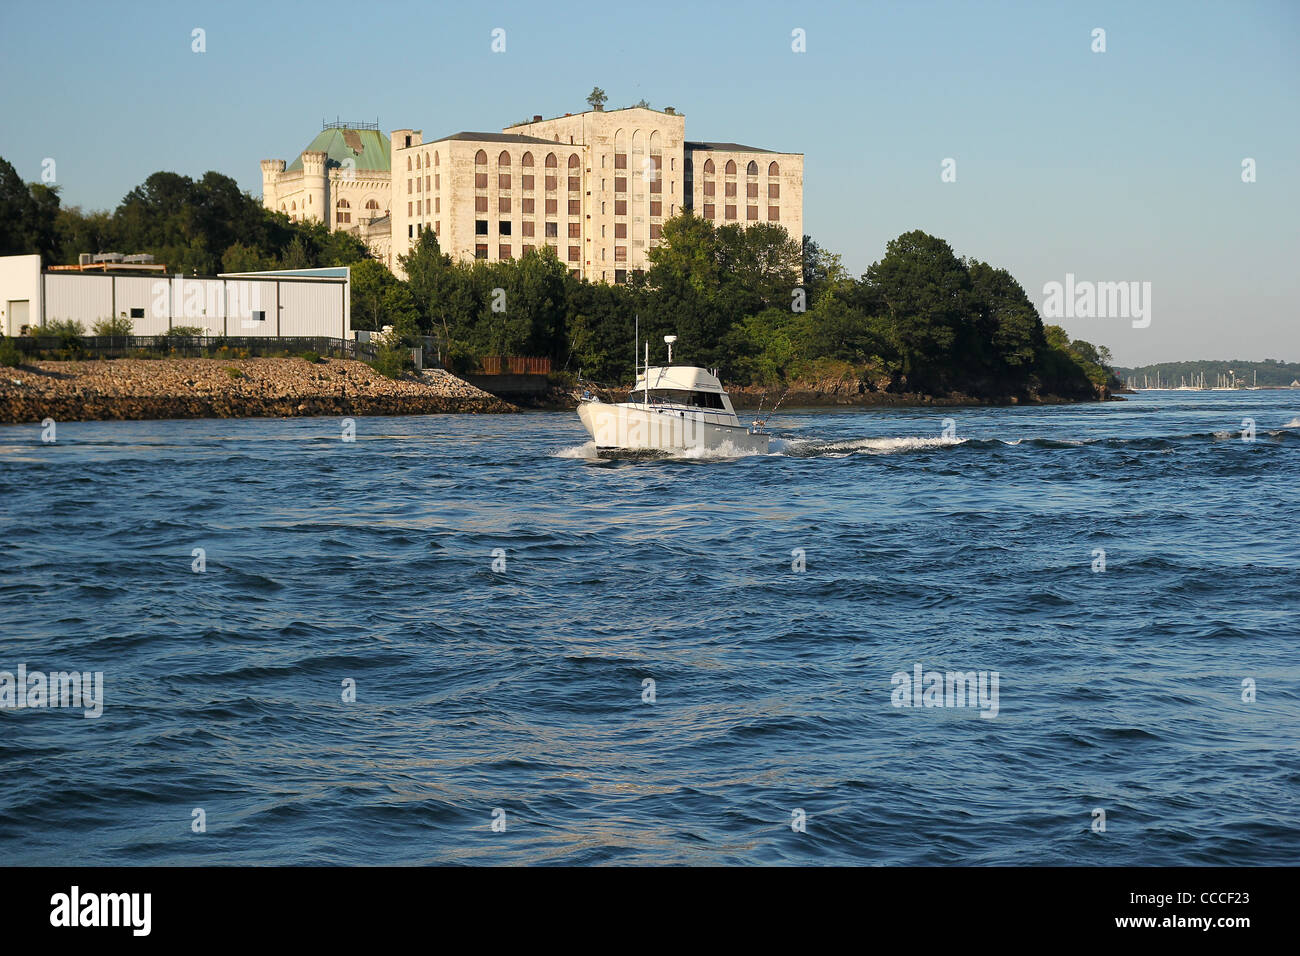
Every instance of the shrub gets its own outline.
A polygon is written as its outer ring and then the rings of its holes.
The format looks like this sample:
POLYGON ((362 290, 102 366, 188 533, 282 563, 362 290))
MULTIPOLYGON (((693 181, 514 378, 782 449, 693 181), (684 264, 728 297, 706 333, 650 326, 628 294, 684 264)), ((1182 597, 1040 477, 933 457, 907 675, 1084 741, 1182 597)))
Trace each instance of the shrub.
POLYGON ((319 355, 313 351, 308 350, 300 353, 300 358, 311 364, 318 364, 321 360, 319 355))
POLYGON ((244 377, 244 373, 239 368, 233 367, 227 367, 225 370, 228 377, 233 380, 236 380, 244 377))
POLYGON ((379 373, 387 377, 397 379, 411 363, 410 350, 404 347, 381 346, 377 352, 376 358, 368 364, 379 373))
POLYGON ((105 318, 97 320, 92 327, 93 335, 98 336, 108 336, 119 337, 130 336, 133 331, 133 325, 131 320, 125 316, 120 316, 115 318, 105 318))
POLYGON ((205 332, 204 327, 192 326, 173 326, 166 334, 167 337, 174 338, 198 338, 204 336, 205 332))
POLYGON ((10 338, 4 337, 0 339, 0 366, 7 367, 17 367, 21 365, 22 355, 10 338))

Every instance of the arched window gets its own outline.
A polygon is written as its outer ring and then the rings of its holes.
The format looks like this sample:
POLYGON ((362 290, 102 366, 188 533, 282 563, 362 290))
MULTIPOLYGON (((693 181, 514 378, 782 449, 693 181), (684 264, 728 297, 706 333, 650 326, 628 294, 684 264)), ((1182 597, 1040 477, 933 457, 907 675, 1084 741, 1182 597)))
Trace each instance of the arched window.
POLYGON ((704 172, 707 174, 711 174, 715 172, 715 166, 713 161, 711 158, 706 160, 704 167, 704 172))
POLYGON ((415 156, 415 169, 417 170, 422 168, 421 161, 421 157, 418 153, 415 156))
POLYGON ((557 159, 554 153, 549 153, 545 160, 545 166, 548 168, 556 168, 558 164, 557 159))
POLYGON ((424 165, 427 169, 430 165, 429 154, 427 150, 424 154, 424 165))
POLYGON ((729 160, 726 165, 725 169, 725 173, 729 175, 734 175, 737 170, 737 166, 734 160, 729 160))
POLYGON ((378 202, 373 198, 366 201, 365 208, 368 210, 376 210, 376 211, 380 208, 378 202))
POLYGON ((568 167, 571 169, 576 168, 580 166, 580 159, 577 153, 570 155, 568 162, 568 167))
POLYGON ((483 150, 479 150, 475 156, 475 165, 487 165, 488 159, 486 152, 483 150))
POLYGON ((534 164, 533 157, 531 152, 525 152, 522 157, 521 161, 521 165, 525 167, 532 167, 534 164))
POLYGON ((409 154, 407 157, 407 166, 409 172, 413 167, 412 162, 412 158, 409 154))
POLYGON ((774 161, 769 164, 768 171, 768 176, 778 176, 780 172, 778 163, 774 161))
POLYGON ((436 150, 434 153, 434 165, 439 167, 440 163, 440 159, 439 154, 436 150))
POLYGON ((508 151, 503 150, 498 157, 498 167, 508 167, 510 164, 510 157, 508 151))
POLYGON ((350 209, 350 204, 345 198, 340 198, 337 204, 337 208, 342 209, 350 209))
POLYGON ((750 161, 747 167, 747 175, 752 176, 758 175, 758 164, 754 161, 750 161))
POLYGON ((291 202, 290 207, 291 211, 296 211, 297 207, 296 206, 296 202, 291 202))

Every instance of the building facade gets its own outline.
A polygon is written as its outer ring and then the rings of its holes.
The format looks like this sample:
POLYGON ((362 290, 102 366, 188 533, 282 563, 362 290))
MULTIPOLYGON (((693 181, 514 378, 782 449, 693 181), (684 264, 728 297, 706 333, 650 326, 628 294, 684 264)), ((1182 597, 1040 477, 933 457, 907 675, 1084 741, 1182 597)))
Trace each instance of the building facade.
POLYGON ((132 336, 162 335, 177 327, 200 328, 204 336, 256 337, 317 337, 350 338, 350 271, 347 267, 224 274, 212 277, 174 275, 110 264, 90 272, 78 266, 42 267, 39 255, 0 257, 0 331, 7 335, 39 334, 42 327, 53 321, 78 321, 90 335, 96 322, 114 317, 129 321, 132 336))
POLYGON ((442 249, 456 259, 497 261, 516 258, 548 244, 572 274, 596 282, 620 282, 649 266, 649 251, 660 240, 663 223, 686 208, 718 225, 777 222, 795 239, 802 238, 803 155, 735 144, 687 141, 684 116, 672 109, 594 110, 517 124, 500 133, 464 132, 426 141, 421 130, 399 129, 384 137, 375 127, 329 125, 291 166, 275 159, 263 161, 263 203, 297 220, 313 218, 357 233, 381 262, 401 276, 400 258, 410 252, 424 230, 433 230, 442 249), (380 141, 387 153, 382 161, 376 154, 380 141))
POLYGON ((518 124, 499 134, 463 132, 426 143, 420 130, 400 129, 391 133, 394 194, 392 225, 393 260, 409 251, 425 228, 434 230, 442 249, 457 259, 501 261, 549 244, 573 275, 601 282, 619 282, 649 266, 648 251, 660 240, 663 222, 687 208, 719 225, 778 222, 796 239, 802 236, 803 155, 730 144, 686 141, 684 116, 674 111, 634 107, 612 111, 596 110, 518 124))
POLYGON ((391 152, 387 136, 379 131, 377 124, 327 123, 320 133, 292 163, 273 158, 261 162, 264 207, 286 214, 293 221, 319 220, 333 230, 343 230, 356 234, 379 260, 389 264, 392 229, 388 220, 392 187, 391 152))

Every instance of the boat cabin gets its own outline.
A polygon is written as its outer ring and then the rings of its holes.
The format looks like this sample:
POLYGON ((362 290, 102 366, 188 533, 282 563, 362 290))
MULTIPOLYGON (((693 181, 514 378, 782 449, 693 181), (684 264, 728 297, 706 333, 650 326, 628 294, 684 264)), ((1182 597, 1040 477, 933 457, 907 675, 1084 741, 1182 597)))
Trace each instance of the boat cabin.
POLYGON ((652 367, 637 377, 635 388, 629 397, 630 403, 638 405, 665 406, 682 409, 695 409, 734 416, 735 412, 728 396, 717 377, 705 368, 674 366, 652 367))

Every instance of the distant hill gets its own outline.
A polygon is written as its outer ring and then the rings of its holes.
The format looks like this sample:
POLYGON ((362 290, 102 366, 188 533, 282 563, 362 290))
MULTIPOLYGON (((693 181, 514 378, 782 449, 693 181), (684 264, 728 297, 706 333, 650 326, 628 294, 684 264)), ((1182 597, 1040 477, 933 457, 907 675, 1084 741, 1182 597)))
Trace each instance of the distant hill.
POLYGON ((1158 377, 1161 384, 1173 386, 1198 384, 1203 380, 1205 385, 1213 387, 1223 382, 1230 382, 1234 375, 1237 385, 1288 386, 1294 381, 1300 380, 1300 363, 1288 363, 1275 360, 1256 361, 1236 360, 1207 360, 1199 361, 1160 363, 1133 368, 1115 367, 1114 371, 1123 382, 1141 387, 1145 380, 1153 387, 1158 377))

